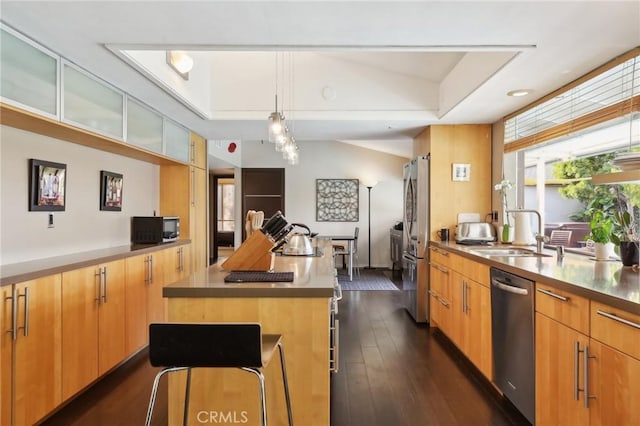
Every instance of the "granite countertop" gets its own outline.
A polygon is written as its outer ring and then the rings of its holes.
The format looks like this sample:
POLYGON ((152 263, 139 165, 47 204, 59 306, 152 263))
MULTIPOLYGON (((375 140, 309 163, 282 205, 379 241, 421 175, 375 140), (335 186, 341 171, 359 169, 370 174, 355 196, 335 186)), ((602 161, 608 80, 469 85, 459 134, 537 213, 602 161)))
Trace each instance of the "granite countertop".
POLYGON ((16 263, 3 265, 0 266, 0 286, 4 286, 35 279, 58 273, 64 272, 97 264, 118 260, 137 255, 149 253, 174 246, 176 247, 190 243, 190 240, 180 240, 175 242, 159 244, 139 245, 128 245, 95 250, 16 263))
POLYGON ((320 240, 316 244, 320 245, 323 252, 323 256, 275 256, 273 270, 279 272, 294 272, 293 282, 260 282, 224 283, 224 277, 231 272, 221 268, 220 264, 215 264, 204 270, 197 272, 186 278, 165 286, 163 290, 164 297, 172 298, 191 297, 328 297, 333 297, 335 282, 335 269, 330 245, 326 246, 326 242, 320 240))
MULTIPOLYGON (((558 259, 555 250, 544 249, 543 253, 550 256, 520 257, 503 257, 473 254, 473 249, 486 248, 486 246, 467 246, 459 245, 454 242, 446 242, 430 241, 431 246, 443 248, 474 260, 515 274, 523 277, 556 287, 612 306, 636 314, 640 314, 640 272, 634 270, 630 267, 623 267, 620 261, 597 261, 587 256, 567 252, 562 259, 558 259)), ((534 251, 536 247, 526 247, 534 251)))

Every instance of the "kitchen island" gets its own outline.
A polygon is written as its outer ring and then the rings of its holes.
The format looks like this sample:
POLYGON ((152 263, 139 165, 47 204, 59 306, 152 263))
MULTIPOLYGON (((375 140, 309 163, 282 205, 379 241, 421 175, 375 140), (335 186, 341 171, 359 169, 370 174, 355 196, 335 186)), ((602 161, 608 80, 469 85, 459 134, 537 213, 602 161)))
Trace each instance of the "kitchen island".
MULTIPOLYGON (((252 322, 261 324, 263 334, 282 334, 294 422, 300 425, 329 425, 330 389, 330 343, 331 299, 334 295, 335 271, 330 242, 319 240, 314 242, 322 252, 322 256, 276 256, 274 260, 274 272, 292 271, 294 276, 293 282, 261 282, 225 283, 224 278, 228 273, 217 264, 165 287, 162 295, 168 299, 168 322, 252 322)), ((253 425, 260 422, 258 382, 255 376, 237 369, 197 369, 192 372, 189 424, 211 423, 224 418, 227 423, 240 422, 253 425)), ((280 364, 274 359, 265 370, 268 420, 270 425, 287 425, 287 420, 280 364)), ((185 373, 176 373, 169 377, 169 425, 182 423, 185 373)))

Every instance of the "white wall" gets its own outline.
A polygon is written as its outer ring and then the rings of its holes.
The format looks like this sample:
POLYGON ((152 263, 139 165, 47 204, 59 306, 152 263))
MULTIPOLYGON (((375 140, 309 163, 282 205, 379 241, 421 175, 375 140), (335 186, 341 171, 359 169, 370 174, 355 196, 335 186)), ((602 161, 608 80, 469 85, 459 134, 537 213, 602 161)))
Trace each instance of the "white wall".
POLYGON ((126 245, 130 244, 130 217, 137 215, 152 215, 158 208, 159 166, 6 126, 0 126, 0 265, 97 249, 126 245), (28 212, 28 159, 37 159, 67 164, 66 211, 54 212, 54 229, 47 228, 48 212, 28 212), (100 179, 100 170, 123 174, 123 207, 121 212, 99 211, 100 179))
POLYGON ((368 266, 368 190, 362 184, 362 179, 373 179, 379 182, 371 191, 371 266, 376 267, 391 267, 389 243, 389 229, 402 218, 402 165, 408 161, 404 158, 333 141, 311 142, 298 142, 300 150, 300 163, 295 166, 289 166, 268 142, 245 142, 243 144, 242 168, 270 167, 285 168, 285 216, 289 222, 303 223, 309 226, 312 232, 323 234, 352 234, 356 226, 360 226, 360 235, 358 245, 358 259, 361 266, 368 266), (359 222, 317 222, 315 209, 316 191, 316 182, 317 178, 330 179, 360 179, 359 222))

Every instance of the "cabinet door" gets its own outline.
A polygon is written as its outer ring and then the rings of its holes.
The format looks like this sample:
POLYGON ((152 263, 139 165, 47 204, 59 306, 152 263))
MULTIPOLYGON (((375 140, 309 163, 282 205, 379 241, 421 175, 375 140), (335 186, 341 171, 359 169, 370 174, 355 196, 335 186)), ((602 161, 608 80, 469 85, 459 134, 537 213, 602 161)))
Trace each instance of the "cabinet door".
POLYGON ((13 342, 12 333, 8 332, 13 328, 12 319, 12 291, 13 289, 11 285, 0 287, 0 351, 0 424, 5 425, 11 424, 11 415, 12 393, 11 385, 12 381, 12 369, 11 365, 12 357, 12 348, 13 342))
POLYGON ((99 266, 93 266, 62 273, 62 280, 62 397, 65 401, 98 377, 98 330, 99 266))
POLYGON ((194 271, 206 268, 208 266, 207 245, 207 171, 196 167, 191 167, 192 173, 192 181, 193 199, 191 207, 191 223, 192 229, 190 233, 191 239, 193 267, 194 271))
POLYGON ((19 425, 34 424, 62 402, 61 387, 61 331, 60 327, 61 315, 61 277, 59 274, 15 285, 18 298, 17 337, 14 343, 14 424, 19 425))
POLYGON ((588 337, 564 325, 541 314, 536 313, 536 340, 535 344, 536 376, 536 423, 542 425, 589 425, 589 409, 584 407, 584 395, 581 391, 576 399, 576 388, 584 389, 584 352, 576 354, 576 342, 579 346, 582 351, 589 343, 588 337), (578 375, 576 376, 576 365, 578 369, 578 375))
POLYGON ((190 265, 191 259, 191 252, 189 244, 178 247, 165 250, 162 255, 163 259, 162 258, 164 280, 165 284, 170 284, 187 276, 191 273, 190 265))
POLYGON ((147 344, 147 286, 150 273, 149 255, 140 255, 125 259, 125 273, 126 271, 125 286, 125 348, 127 355, 132 354, 147 344))
POLYGON ((99 306, 98 333, 98 374, 101 375, 105 373, 124 359, 126 354, 125 349, 125 287, 124 260, 119 260, 102 265, 104 273, 103 280, 102 299, 99 306))
POLYGON ((207 147, 206 144, 206 140, 202 137, 194 133, 191 133, 190 138, 191 142, 190 163, 194 166, 198 167, 202 169, 207 169, 206 151, 207 147))
POLYGON ((466 304, 465 295, 467 283, 464 277, 456 271, 450 271, 451 279, 451 324, 449 337, 463 353, 466 353, 465 336, 464 328, 466 324, 466 304))
POLYGON ((595 426, 605 425, 628 426, 640 424, 640 360, 634 358, 591 338, 590 347, 590 356, 595 357, 590 359, 589 384, 589 394, 595 398, 590 399, 591 424, 595 426))
POLYGON ((492 377, 492 361, 491 310, 491 298, 490 289, 474 281, 466 279, 465 296, 466 305, 465 310, 465 320, 463 328, 463 338, 464 352, 474 364, 490 381, 492 377))
MULTIPOLYGON (((166 321, 166 299, 163 298, 162 291, 164 284, 163 269, 163 263, 165 259, 162 252, 157 252, 149 255, 149 259, 151 262, 150 271, 151 269, 151 276, 147 283, 147 294, 146 298, 147 302, 147 325, 156 322, 162 322, 166 321)), ((148 340, 148 327, 146 327, 147 342, 148 340)), ((170 256, 172 260, 174 258, 170 256)))
POLYGON ((186 163, 189 162, 190 152, 190 132, 185 128, 170 120, 165 118, 164 121, 164 133, 165 155, 186 163))

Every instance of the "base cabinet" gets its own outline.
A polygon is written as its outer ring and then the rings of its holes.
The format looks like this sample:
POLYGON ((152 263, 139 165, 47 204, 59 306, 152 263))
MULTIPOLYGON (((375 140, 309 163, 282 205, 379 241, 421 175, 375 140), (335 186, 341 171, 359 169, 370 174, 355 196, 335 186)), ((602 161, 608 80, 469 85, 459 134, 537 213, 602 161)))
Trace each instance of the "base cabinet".
POLYGON ((69 398, 123 360, 125 356, 125 308, 124 261, 121 260, 62 273, 62 369, 63 373, 62 388, 63 399, 69 398))
POLYGON ((164 283, 169 284, 186 277, 191 274, 191 246, 188 244, 178 247, 164 250, 159 254, 162 256, 163 274, 164 283))
POLYGON ((542 425, 589 425, 589 411, 584 404, 584 393, 579 390, 584 388, 584 352, 579 352, 589 345, 589 337, 571 328, 540 313, 536 313, 536 385, 536 423, 542 425))
POLYGON ((2 287, 2 307, 0 311, 2 324, 2 341, 0 350, 2 407, 0 413, 0 425, 23 425, 34 424, 62 402, 61 389, 61 335, 60 331, 61 309, 61 280, 59 274, 9 286, 2 287))

